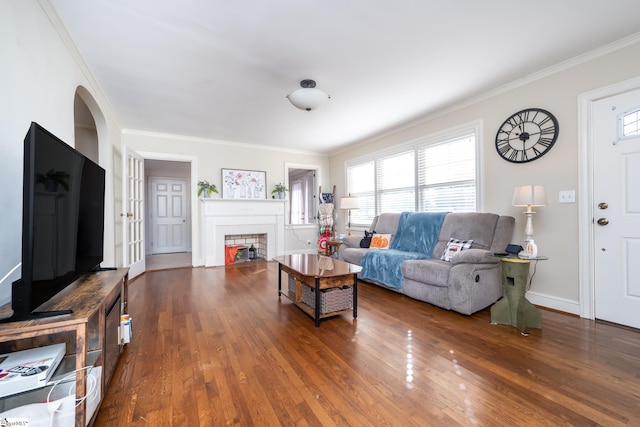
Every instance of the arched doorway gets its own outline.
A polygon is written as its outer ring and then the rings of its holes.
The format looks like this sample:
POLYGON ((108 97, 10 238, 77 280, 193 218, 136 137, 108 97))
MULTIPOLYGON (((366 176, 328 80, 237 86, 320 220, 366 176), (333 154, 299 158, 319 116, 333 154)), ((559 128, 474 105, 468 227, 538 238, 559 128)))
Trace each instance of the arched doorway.
POLYGON ((104 258, 102 266, 118 266, 122 265, 121 257, 117 257, 116 225, 115 220, 115 202, 116 198, 114 194, 114 164, 113 159, 115 150, 111 149, 112 143, 109 139, 109 135, 105 117, 101 109, 89 91, 82 86, 78 86, 74 95, 74 120, 75 148, 87 157, 103 167, 106 171, 105 196, 104 258))

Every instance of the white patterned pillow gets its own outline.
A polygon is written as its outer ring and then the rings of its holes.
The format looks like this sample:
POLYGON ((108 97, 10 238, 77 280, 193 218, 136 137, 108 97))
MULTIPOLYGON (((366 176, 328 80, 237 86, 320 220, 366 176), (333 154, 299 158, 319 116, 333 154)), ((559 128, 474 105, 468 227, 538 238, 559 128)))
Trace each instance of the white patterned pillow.
POLYGON ((461 240, 450 238, 450 239, 441 258, 441 260, 445 261, 450 262, 451 257, 458 252, 470 248, 473 240, 461 240))

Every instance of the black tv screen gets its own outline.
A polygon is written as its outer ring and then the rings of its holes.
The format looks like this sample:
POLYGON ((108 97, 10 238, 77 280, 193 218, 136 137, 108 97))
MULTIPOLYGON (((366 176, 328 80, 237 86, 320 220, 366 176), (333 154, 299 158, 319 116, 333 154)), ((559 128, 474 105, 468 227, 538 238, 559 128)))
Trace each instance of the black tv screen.
POLYGON ((12 284, 12 321, 58 314, 60 312, 44 313, 35 312, 39 307, 81 276, 98 267, 103 260, 105 172, 101 167, 34 122, 32 122, 24 141, 23 211, 22 277, 12 284))

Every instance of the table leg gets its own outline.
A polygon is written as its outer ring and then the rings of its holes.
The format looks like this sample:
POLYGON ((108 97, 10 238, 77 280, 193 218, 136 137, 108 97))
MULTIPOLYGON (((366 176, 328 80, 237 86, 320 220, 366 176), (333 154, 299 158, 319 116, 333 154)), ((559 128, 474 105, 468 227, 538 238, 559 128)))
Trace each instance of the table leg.
POLYGON ((281 294, 282 282, 282 264, 279 263, 278 282, 278 296, 280 299, 281 294))
POLYGON ((315 326, 317 329, 320 325, 320 299, 321 301, 320 294, 320 280, 317 276, 315 279, 315 326))
POLYGON ((358 273, 354 274, 353 297, 353 319, 357 318, 357 293, 358 295, 357 286, 357 274, 358 273))

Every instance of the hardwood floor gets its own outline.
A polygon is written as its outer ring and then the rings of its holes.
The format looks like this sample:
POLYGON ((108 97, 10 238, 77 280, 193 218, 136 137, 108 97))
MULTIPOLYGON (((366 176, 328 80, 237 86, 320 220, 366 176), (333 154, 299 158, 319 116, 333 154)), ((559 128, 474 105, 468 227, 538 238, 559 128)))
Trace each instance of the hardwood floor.
POLYGON ((350 314, 325 320, 315 329, 312 319, 284 298, 277 297, 277 263, 257 262, 234 267, 181 269, 149 272, 130 283, 129 310, 133 318, 133 341, 125 349, 96 419, 95 426, 220 426, 224 425, 263 426, 288 425, 315 426, 348 425, 520 426, 557 425, 595 426, 640 425, 640 332, 544 310, 542 329, 531 329, 531 336, 523 337, 515 327, 489 324, 489 309, 467 316, 443 310, 360 281, 357 321, 350 314))

